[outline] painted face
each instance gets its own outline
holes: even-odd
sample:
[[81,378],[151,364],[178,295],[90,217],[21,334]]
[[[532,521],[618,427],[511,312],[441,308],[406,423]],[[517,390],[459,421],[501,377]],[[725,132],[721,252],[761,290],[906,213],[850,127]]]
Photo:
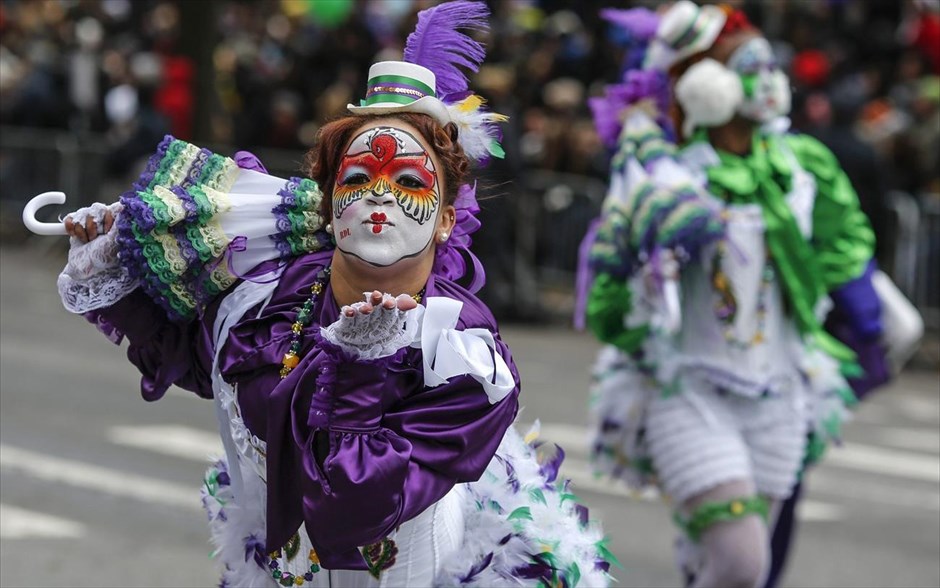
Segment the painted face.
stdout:
[[390,266],[403,259],[417,256],[430,245],[435,229],[436,214],[440,206],[440,188],[431,155],[412,134],[400,128],[381,126],[366,130],[355,137],[343,157],[336,176],[333,197],[334,233],[339,250],[376,266]]
[[735,50],[729,58],[727,66],[738,74],[741,79],[744,90],[744,100],[738,108],[738,113],[749,119],[762,123],[789,113],[791,102],[789,79],[780,69],[768,40],[759,36],[747,41]]

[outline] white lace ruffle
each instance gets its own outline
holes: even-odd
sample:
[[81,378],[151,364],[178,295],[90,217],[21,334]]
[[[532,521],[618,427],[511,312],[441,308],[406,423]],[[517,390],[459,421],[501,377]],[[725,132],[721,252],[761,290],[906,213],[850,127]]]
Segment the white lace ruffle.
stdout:
[[[350,318],[343,311],[335,322],[321,329],[322,336],[328,341],[361,360],[373,360],[393,355],[400,349],[409,345],[415,338],[420,320],[421,307],[408,311],[402,311],[397,308],[387,309],[380,304],[369,314],[363,314],[358,310],[367,303],[361,302],[349,306],[357,312]],[[386,293],[383,298],[383,302],[394,298]]]
[[235,388],[219,377],[219,386],[215,393],[220,406],[227,416],[231,436],[239,455],[239,463],[247,466],[260,478],[266,481],[266,442],[251,433],[240,414],[239,406],[237,402]]
[[[112,230],[86,243],[82,243],[78,238],[71,237],[67,264],[57,279],[57,287],[64,306],[68,311],[79,314],[112,305],[138,287],[138,282],[119,264],[118,254],[117,230],[112,225]],[[105,214],[109,209],[116,218],[123,209],[119,202],[108,206],[97,202],[90,206],[80,209],[69,215],[75,223],[84,225],[87,218],[92,217],[100,228],[103,224]]]

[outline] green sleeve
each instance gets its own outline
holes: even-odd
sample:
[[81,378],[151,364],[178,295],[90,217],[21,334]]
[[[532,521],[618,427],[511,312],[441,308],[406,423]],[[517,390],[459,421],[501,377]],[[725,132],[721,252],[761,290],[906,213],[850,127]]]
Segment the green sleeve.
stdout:
[[636,352],[641,346],[649,331],[649,327],[644,325],[630,329],[624,325],[624,318],[631,311],[632,293],[625,280],[606,273],[596,275],[589,294],[586,311],[586,321],[589,329],[600,341],[611,344],[628,353]]
[[817,140],[807,135],[787,135],[787,141],[801,165],[814,176],[818,187],[813,212],[813,232],[812,243],[825,287],[829,291],[862,275],[874,254],[875,237],[868,218],[861,210],[857,195],[848,178],[832,152]]

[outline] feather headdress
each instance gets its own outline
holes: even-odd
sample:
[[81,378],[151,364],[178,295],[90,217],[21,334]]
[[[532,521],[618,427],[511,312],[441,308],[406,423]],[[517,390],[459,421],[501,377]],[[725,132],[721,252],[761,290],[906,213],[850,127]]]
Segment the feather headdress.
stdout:
[[358,106],[348,105],[353,114],[416,112],[430,115],[442,124],[453,123],[458,127],[458,140],[469,158],[481,164],[491,157],[502,158],[505,154],[499,143],[500,133],[497,124],[508,120],[504,116],[485,110],[485,100],[469,91],[468,73],[477,73],[485,56],[485,46],[462,31],[484,32],[488,30],[489,11],[485,3],[477,1],[459,0],[435,6],[420,12],[415,30],[407,37],[403,62],[390,61],[374,64],[370,70],[366,99]]
[[404,61],[425,67],[433,72],[436,78],[438,96],[446,103],[449,96],[467,91],[470,83],[463,69],[476,73],[485,57],[485,47],[459,30],[464,29],[483,32],[488,30],[489,9],[483,2],[460,0],[439,5],[419,12],[415,30],[408,36],[404,52]]

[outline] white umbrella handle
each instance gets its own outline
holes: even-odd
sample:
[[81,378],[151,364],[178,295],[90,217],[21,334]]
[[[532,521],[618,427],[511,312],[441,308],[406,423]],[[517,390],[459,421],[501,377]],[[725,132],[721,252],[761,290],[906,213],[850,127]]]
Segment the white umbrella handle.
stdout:
[[36,234],[43,235],[67,235],[64,224],[60,222],[56,223],[39,222],[35,217],[38,209],[51,204],[64,204],[66,201],[66,196],[64,192],[56,191],[49,191],[38,195],[32,198],[24,207],[22,217],[24,225],[31,231]]

